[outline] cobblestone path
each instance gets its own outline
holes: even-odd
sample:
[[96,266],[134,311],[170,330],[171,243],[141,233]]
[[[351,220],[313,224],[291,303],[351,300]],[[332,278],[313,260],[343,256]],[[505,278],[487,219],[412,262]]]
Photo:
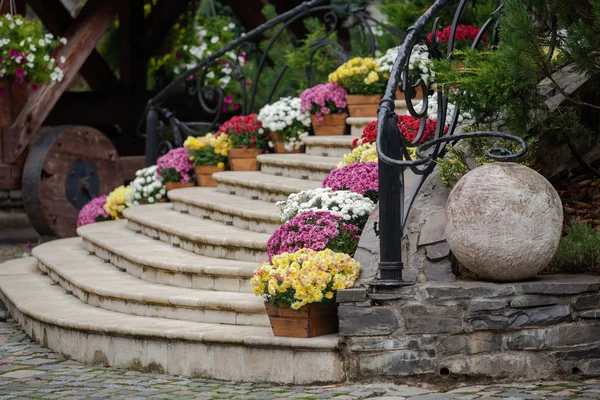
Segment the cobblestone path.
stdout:
[[[0,400],[7,399],[324,399],[347,400],[358,399],[389,400],[396,399],[429,400],[459,399],[463,400],[486,399],[490,400],[531,399],[600,399],[600,380],[590,380],[579,382],[557,382],[488,386],[467,386],[443,392],[421,388],[386,384],[314,386],[279,386],[186,378],[90,366],[68,360],[33,342],[10,320],[0,323]],[[0,318],[7,313],[0,311]]]

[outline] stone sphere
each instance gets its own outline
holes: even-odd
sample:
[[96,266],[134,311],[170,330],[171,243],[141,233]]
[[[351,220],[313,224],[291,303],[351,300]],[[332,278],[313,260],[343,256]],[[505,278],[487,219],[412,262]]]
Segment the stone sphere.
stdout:
[[448,244],[453,253],[462,265],[482,278],[497,281],[516,281],[529,278],[540,272],[549,264],[557,249],[561,235],[563,216],[561,200],[553,187],[544,177],[533,170],[520,164],[498,162],[481,166],[467,173],[452,189],[446,204],[446,225],[445,232]]

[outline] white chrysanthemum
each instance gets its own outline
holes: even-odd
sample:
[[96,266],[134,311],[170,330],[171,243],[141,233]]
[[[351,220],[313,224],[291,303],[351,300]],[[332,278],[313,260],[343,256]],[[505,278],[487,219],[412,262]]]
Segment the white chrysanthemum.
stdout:
[[126,197],[127,207],[140,204],[156,202],[166,195],[166,190],[164,185],[158,176],[156,166],[152,166],[136,171],[135,175],[136,177],[130,184],[131,189],[131,194]]
[[292,133],[285,144],[285,148],[289,150],[302,146],[300,139],[308,135],[308,132],[304,129],[311,125],[310,115],[309,112],[301,112],[301,102],[300,98],[283,97],[276,102],[265,106],[260,110],[257,118],[262,124],[266,128],[273,132],[281,132]]
[[357,193],[346,191],[334,191],[329,188],[319,188],[295,193],[290,195],[287,200],[277,202],[277,206],[280,212],[281,221],[285,222],[302,213],[308,211],[328,211],[335,215],[341,216],[344,222],[353,224],[362,229],[370,214],[375,209],[375,203],[371,200]]

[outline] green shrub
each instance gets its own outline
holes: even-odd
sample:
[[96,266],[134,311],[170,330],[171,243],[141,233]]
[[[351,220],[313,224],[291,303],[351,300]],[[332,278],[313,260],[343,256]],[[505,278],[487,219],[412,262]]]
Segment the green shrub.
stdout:
[[548,273],[563,273],[600,272],[600,232],[593,230],[591,226],[586,223],[573,221],[567,232],[567,236],[562,237],[558,249],[554,258],[550,265],[545,272]]

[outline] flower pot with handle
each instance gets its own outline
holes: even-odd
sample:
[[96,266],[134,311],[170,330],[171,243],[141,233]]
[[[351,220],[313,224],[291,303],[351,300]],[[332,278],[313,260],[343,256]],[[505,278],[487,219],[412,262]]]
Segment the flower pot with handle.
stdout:
[[351,117],[377,117],[377,110],[379,106],[382,96],[378,94],[374,95],[347,95],[346,98],[349,115]]
[[265,151],[260,149],[242,148],[233,148],[228,150],[229,163],[232,171],[255,171],[259,170],[259,163],[256,157],[264,152]]
[[271,135],[274,144],[275,152],[278,153],[305,153],[305,145],[303,144],[293,149],[289,150],[285,148],[285,142],[282,134],[278,132],[272,132]]
[[321,116],[322,121],[319,121],[319,118],[315,115],[311,115],[311,119],[312,123],[313,131],[316,136],[337,135],[342,135],[345,133],[346,123],[346,114],[328,114]]
[[212,175],[217,172],[221,172],[225,170],[225,166],[219,167],[215,165],[196,165],[194,169],[197,181],[199,186],[204,187],[217,187],[217,181],[212,178]]
[[338,306],[336,302],[330,303],[314,303],[305,305],[298,310],[294,310],[290,308],[269,303],[265,303],[265,307],[275,336],[281,336],[307,338],[337,333],[339,329],[338,310]]
[[186,188],[195,186],[194,182],[183,183],[179,182],[165,182],[165,186],[167,190],[168,191],[176,189]]

